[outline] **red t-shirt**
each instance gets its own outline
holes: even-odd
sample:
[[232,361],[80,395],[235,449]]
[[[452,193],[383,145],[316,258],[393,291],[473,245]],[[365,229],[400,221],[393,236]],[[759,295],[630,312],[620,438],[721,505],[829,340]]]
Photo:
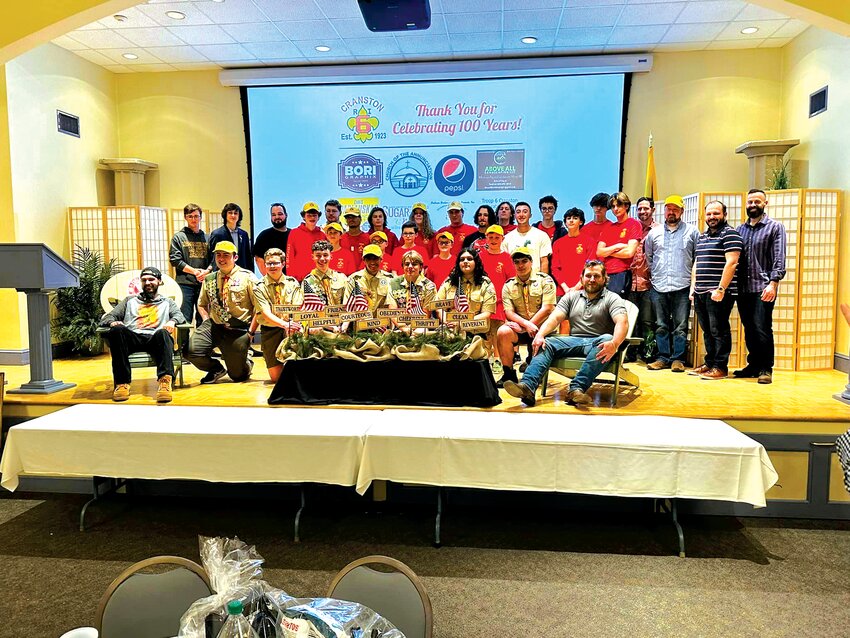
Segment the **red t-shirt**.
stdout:
[[[612,223],[607,219],[599,225],[595,221],[591,221],[585,224],[581,229],[581,233],[588,237],[589,240],[598,243],[600,235],[605,228]],[[594,253],[595,255],[595,248]]]
[[587,260],[595,259],[597,241],[584,234],[583,229],[576,238],[568,235],[562,237],[554,244],[553,249],[551,275],[559,286],[559,292],[563,292],[559,285],[565,283],[572,288],[581,278],[584,265]]
[[542,223],[537,223],[539,224],[535,224],[535,227],[541,230],[547,234],[551,242],[553,241],[554,235],[557,227],[553,224],[552,226],[548,228],[542,225]]
[[356,263],[352,252],[344,247],[340,247],[340,249],[331,253],[331,260],[329,266],[332,270],[343,273],[347,276],[353,274],[356,269]]
[[419,253],[423,260],[423,270],[429,267],[429,263],[430,259],[425,249],[420,246],[414,245],[414,247],[409,249],[400,246],[393,252],[391,260],[390,259],[391,270],[400,275],[403,273],[402,260],[403,255],[410,250],[414,250]]
[[515,276],[516,272],[511,257],[506,253],[502,252],[494,255],[490,253],[485,249],[479,253],[487,276],[493,282],[496,292],[497,299],[496,310],[491,316],[492,319],[504,321],[506,318],[502,301],[502,289],[507,280]]
[[353,236],[347,233],[343,234],[339,244],[345,249],[347,249],[353,253],[355,262],[359,262],[362,256],[363,247],[370,243],[370,239],[368,234],[362,231],[359,235]]
[[[432,246],[436,246],[436,242],[434,238],[426,239],[421,233],[417,233],[414,243],[415,245],[422,246],[427,252],[429,256],[432,254]],[[400,239],[397,248],[401,247],[403,242]],[[393,254],[395,251],[393,249]]]
[[505,235],[516,228],[516,224],[508,224],[502,226]]
[[[641,224],[637,219],[627,218],[621,222],[612,222],[602,230],[599,236],[599,242],[603,242],[608,246],[620,243],[626,243],[633,239],[640,242],[642,233],[641,228]],[[606,269],[608,274],[615,274],[629,270],[633,258],[622,258],[610,256],[604,259]]]
[[[454,243],[451,250],[451,254],[456,258],[459,253],[467,236],[477,232],[478,228],[467,224],[461,224],[455,227],[453,226],[444,226],[435,233],[435,237],[441,233],[446,231],[452,234],[454,239]],[[431,248],[434,255],[438,254],[439,250],[436,242],[433,242]]]
[[313,231],[309,231],[303,222],[298,226],[290,231],[287,246],[287,274],[301,281],[315,267],[312,258],[312,246],[315,241],[328,239],[320,228],[316,227]]
[[456,262],[456,257],[451,257],[445,261],[438,256],[433,256],[430,261],[427,276],[436,286],[438,289],[449,275],[453,268]]
[[[386,252],[391,255],[394,251],[400,244],[398,237],[391,230],[385,229],[383,231],[387,236],[387,241]],[[374,231],[370,231],[368,234],[371,236]]]

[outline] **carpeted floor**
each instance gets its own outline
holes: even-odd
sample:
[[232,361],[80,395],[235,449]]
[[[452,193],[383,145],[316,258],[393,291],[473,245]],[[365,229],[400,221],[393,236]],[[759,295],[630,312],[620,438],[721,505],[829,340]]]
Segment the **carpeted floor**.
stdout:
[[301,544],[292,542],[293,501],[168,498],[111,499],[95,505],[89,519],[90,529],[82,534],[77,529],[78,510],[86,498],[76,495],[17,495],[0,497],[0,638],[56,638],[68,628],[91,624],[98,600],[112,579],[130,563],[158,554],[175,554],[198,560],[197,535],[238,535],[265,556],[265,580],[295,596],[323,595],[334,573],[352,559],[372,553],[387,554],[408,563],[423,579],[434,604],[436,638],[471,638],[498,635],[533,637],[626,636],[847,636],[850,628],[850,523],[694,517],[684,519],[689,558],[677,558],[674,530],[666,519],[648,515],[552,510],[507,499],[504,507],[449,507],[444,521],[442,549],[432,548],[433,506],[393,507],[365,512],[362,504],[342,503],[333,514],[315,505],[304,514]]

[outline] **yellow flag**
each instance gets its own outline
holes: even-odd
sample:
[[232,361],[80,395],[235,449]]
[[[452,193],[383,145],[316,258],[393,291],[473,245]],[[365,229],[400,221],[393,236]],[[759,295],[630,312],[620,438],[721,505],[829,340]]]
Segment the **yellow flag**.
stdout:
[[649,141],[647,161],[646,176],[644,196],[648,197],[655,201],[658,194],[658,191],[654,155],[652,135],[650,133]]

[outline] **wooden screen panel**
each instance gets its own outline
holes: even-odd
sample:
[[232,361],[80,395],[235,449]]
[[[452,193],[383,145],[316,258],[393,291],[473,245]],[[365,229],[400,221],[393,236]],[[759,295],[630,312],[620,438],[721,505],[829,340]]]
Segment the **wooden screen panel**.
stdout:
[[105,207],[71,207],[68,209],[69,219],[70,242],[71,254],[68,259],[73,259],[73,252],[78,245],[103,254],[106,259],[110,257],[105,250],[106,246],[105,223]]
[[802,220],[799,269],[800,277],[798,304],[799,319],[797,323],[797,370],[832,369],[834,364],[838,246],[839,211],[838,207],[839,191],[806,189],[801,192],[802,206]]
[[149,266],[155,266],[163,272],[167,272],[169,265],[168,255],[170,238],[167,226],[167,210],[163,208],[142,206],[139,210],[139,227],[141,235],[141,251],[142,267]]
[[768,200],[767,213],[771,218],[783,224],[786,232],[786,275],[780,284],[778,296],[774,307],[773,324],[775,351],[775,369],[788,370],[797,370],[797,329],[798,269],[799,263],[801,203],[799,189],[777,191],[768,191],[766,195]]
[[138,216],[138,206],[123,206],[121,207],[106,207],[106,224],[108,229],[107,242],[110,257],[117,259],[123,270],[143,269],[140,240],[140,232]]

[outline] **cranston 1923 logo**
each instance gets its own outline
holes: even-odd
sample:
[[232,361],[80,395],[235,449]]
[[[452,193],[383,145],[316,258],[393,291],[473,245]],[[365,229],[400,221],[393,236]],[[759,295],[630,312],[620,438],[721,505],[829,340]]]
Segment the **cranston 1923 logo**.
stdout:
[[352,97],[340,105],[340,110],[349,116],[344,120],[350,133],[341,133],[341,140],[346,141],[351,139],[365,143],[373,139],[386,139],[386,133],[376,131],[381,124],[377,114],[383,111],[384,105],[376,98],[366,95]]
[[472,165],[465,157],[453,154],[445,157],[437,163],[434,173],[435,186],[444,194],[450,196],[458,196],[470,189],[474,179],[474,171]]
[[432,176],[431,167],[427,160],[418,153],[410,152],[404,152],[394,157],[387,169],[387,180],[395,192],[406,197],[413,197],[421,193],[426,187]]
[[364,193],[383,186],[383,164],[379,159],[364,153],[357,153],[347,157],[338,163],[338,185],[343,189],[358,193]]

